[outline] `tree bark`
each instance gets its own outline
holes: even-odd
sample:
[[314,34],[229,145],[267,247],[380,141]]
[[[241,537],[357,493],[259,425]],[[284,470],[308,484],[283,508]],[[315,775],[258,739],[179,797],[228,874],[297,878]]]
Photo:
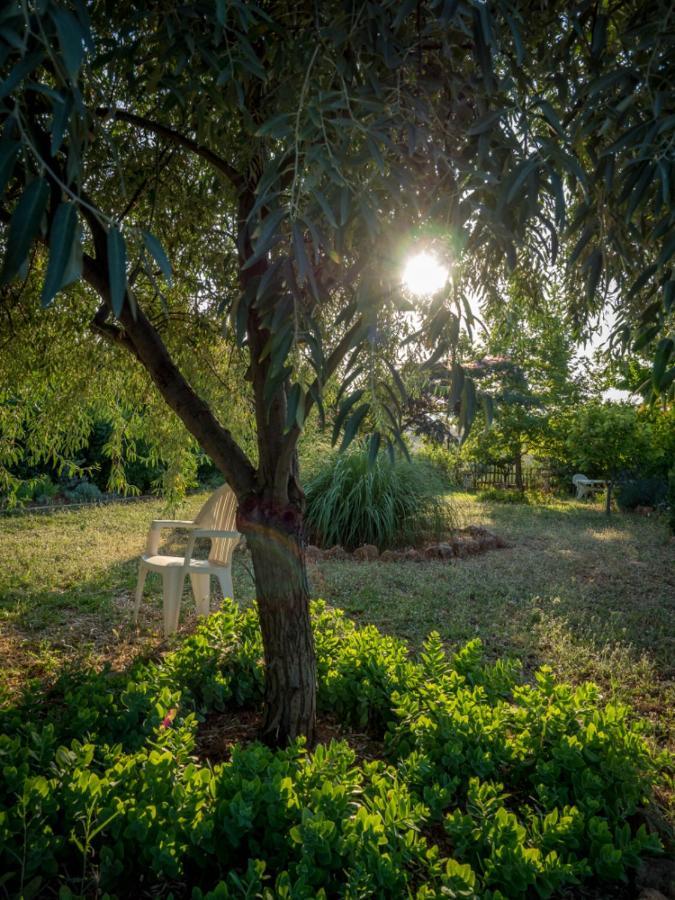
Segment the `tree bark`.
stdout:
[[611,479],[607,483],[606,504],[605,509],[606,516],[610,516],[611,512],[611,504],[613,483]]
[[315,733],[316,705],[316,664],[313,638],[309,612],[309,590],[305,563],[302,512],[296,505],[277,506],[272,502],[253,497],[240,504],[237,522],[238,530],[245,535],[251,553],[255,575],[258,609],[265,659],[265,688],[264,719],[260,739],[272,746],[283,746],[304,734],[310,747],[314,744]]

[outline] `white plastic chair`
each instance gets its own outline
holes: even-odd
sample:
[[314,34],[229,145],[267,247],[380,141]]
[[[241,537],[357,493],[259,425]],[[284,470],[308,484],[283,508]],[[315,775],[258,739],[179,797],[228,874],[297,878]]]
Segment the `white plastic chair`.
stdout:
[[[208,616],[210,597],[210,575],[216,576],[220,583],[224,597],[233,598],[231,567],[232,556],[241,536],[234,528],[236,519],[237,502],[234,492],[225,484],[210,497],[193,521],[154,520],[151,524],[144,553],[140,560],[135,599],[134,619],[137,620],[145,582],[148,572],[152,571],[161,574],[163,581],[163,610],[164,632],[167,636],[177,630],[185,576],[189,574],[198,614]],[[158,553],[161,529],[188,529],[190,533],[184,557],[162,555]],[[210,538],[211,544],[208,560],[191,559],[197,538]]]

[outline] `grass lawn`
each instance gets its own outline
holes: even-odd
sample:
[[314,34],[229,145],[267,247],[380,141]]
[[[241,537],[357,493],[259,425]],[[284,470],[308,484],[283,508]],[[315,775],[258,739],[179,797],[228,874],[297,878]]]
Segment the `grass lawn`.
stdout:
[[[508,540],[510,548],[451,563],[389,563],[323,562],[310,568],[313,593],[342,608],[361,623],[369,622],[406,639],[414,650],[432,628],[452,647],[481,636],[490,655],[516,654],[529,669],[546,662],[569,681],[591,678],[601,685],[606,697],[628,701],[650,723],[649,730],[658,745],[674,745],[673,630],[675,599],[674,549],[663,521],[616,513],[608,521],[600,507],[568,501],[544,507],[479,503],[471,495],[453,495],[462,524],[483,523]],[[87,661],[123,669],[136,655],[155,652],[162,645],[160,581],[151,575],[138,629],[130,623],[138,557],[143,548],[148,522],[161,514],[161,503],[140,502],[82,510],[0,518],[0,666],[0,696],[9,699],[28,679],[51,679],[65,665]],[[234,571],[235,594],[244,602],[254,597],[248,560],[237,554]],[[179,512],[180,518],[194,514],[205,498],[194,495]],[[182,629],[193,625],[194,608],[186,592]]]

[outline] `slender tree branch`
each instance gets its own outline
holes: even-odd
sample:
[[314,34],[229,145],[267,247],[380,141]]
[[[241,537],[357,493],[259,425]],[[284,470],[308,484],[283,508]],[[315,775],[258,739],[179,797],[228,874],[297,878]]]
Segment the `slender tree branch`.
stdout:
[[146,118],[122,109],[101,107],[96,110],[97,116],[108,117],[134,125],[164,138],[201,157],[227,178],[236,189],[240,190],[244,185],[244,180],[240,173],[228,162],[218,155],[214,151],[191,138],[163,124]]

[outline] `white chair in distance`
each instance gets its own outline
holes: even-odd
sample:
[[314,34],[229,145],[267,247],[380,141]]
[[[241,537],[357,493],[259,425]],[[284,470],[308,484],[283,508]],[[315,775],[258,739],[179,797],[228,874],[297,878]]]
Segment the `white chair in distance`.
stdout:
[[[237,503],[235,495],[226,484],[214,492],[192,521],[170,520],[154,520],[151,524],[144,553],[140,560],[135,599],[134,620],[137,620],[146,577],[149,572],[159,573],[163,580],[163,619],[165,637],[177,630],[185,576],[189,574],[199,616],[209,614],[211,574],[218,578],[224,597],[233,598],[231,567],[232,556],[241,536],[235,529]],[[164,529],[188,529],[189,537],[184,557],[164,555],[159,554],[160,533]],[[209,538],[211,542],[208,560],[192,559],[195,543],[198,538]]]

